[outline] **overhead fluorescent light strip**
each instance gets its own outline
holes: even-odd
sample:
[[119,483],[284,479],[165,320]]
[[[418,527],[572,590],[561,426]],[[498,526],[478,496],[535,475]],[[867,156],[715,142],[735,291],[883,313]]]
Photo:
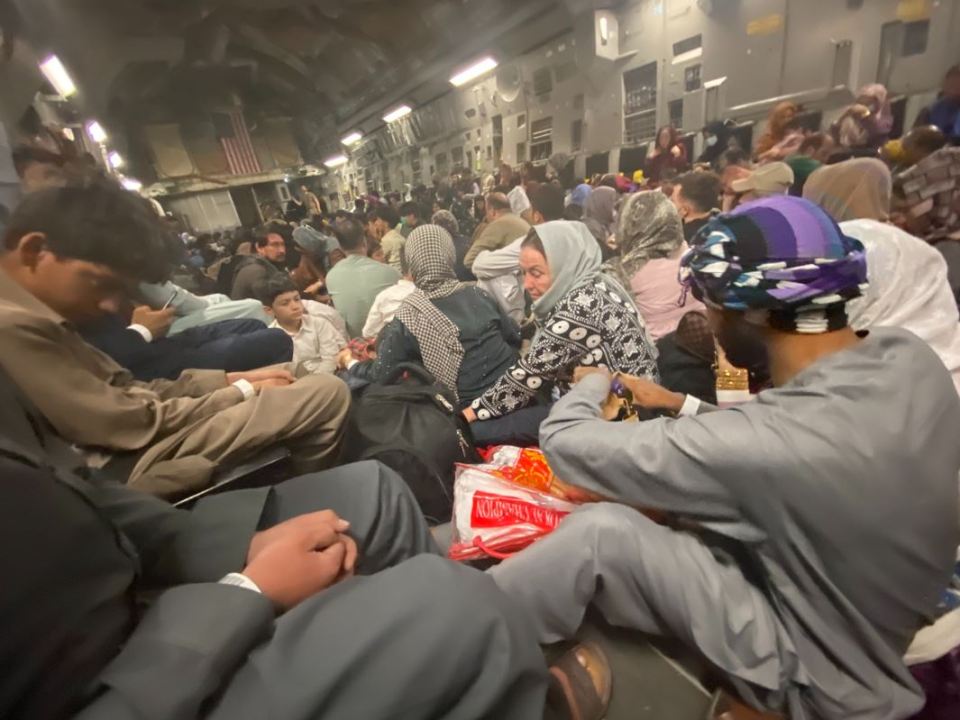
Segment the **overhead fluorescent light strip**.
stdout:
[[354,145],[362,139],[363,135],[359,132],[355,131],[343,137],[341,141],[343,145],[348,146]]
[[341,166],[348,162],[348,158],[344,155],[338,155],[327,159],[324,161],[324,165],[329,168],[333,168]]
[[485,57],[476,63],[450,78],[450,82],[455,86],[459,87],[489,72],[497,67],[498,63],[493,57]]
[[124,166],[124,160],[118,151],[111,151],[108,155],[108,161],[111,167],[115,169]]
[[108,135],[102,126],[96,121],[91,121],[86,126],[87,133],[92,140],[97,143],[102,144],[108,139]]
[[63,64],[56,55],[50,55],[40,63],[39,67],[46,78],[60,95],[66,98],[76,94],[76,87],[72,79]]
[[382,119],[388,123],[392,123],[408,115],[412,112],[412,108],[406,105],[401,105],[385,115]]
[[121,179],[121,184],[125,189],[129,191],[136,192],[142,189],[143,185],[138,179],[125,177]]

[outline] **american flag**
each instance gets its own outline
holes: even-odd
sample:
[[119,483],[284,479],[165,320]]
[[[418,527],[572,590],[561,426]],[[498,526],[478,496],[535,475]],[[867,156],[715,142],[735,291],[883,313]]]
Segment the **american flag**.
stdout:
[[261,168],[248,132],[241,109],[235,109],[225,113],[216,113],[213,117],[215,126],[232,175],[248,175],[260,173]]

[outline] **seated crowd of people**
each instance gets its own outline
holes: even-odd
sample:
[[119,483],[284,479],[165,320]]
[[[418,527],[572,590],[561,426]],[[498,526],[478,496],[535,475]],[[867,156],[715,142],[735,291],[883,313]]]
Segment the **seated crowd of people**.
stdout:
[[[575,640],[591,609],[613,626],[677,639],[705,663],[715,684],[749,707],[790,719],[958,717],[960,679],[959,592],[951,591],[960,542],[960,445],[950,439],[960,426],[960,252],[960,156],[956,128],[922,125],[892,140],[886,89],[871,84],[827,133],[812,133],[795,123],[800,108],[780,103],[753,148],[741,148],[723,123],[707,127],[704,154],[692,160],[672,126],[658,132],[643,173],[567,183],[529,164],[478,179],[465,171],[402,196],[371,194],[335,213],[305,186],[288,208],[257,230],[190,238],[146,200],[96,173],[36,172],[50,157],[19,153],[25,194],[5,224],[0,261],[0,394],[4,529],[11,541],[4,569],[8,629],[1,644],[0,716],[35,718],[569,718],[601,720],[615,689],[604,648]],[[443,528],[429,527],[405,478],[378,462],[343,463],[341,451],[356,393],[394,379],[410,363],[423,367],[450,399],[474,447],[539,446],[556,475],[588,499],[551,533],[486,570],[445,559]],[[224,473],[278,446],[289,452],[292,478],[269,486],[209,494],[189,508],[172,504],[209,488]],[[614,389],[625,390],[640,415],[636,423],[605,420],[605,405]],[[747,402],[725,403],[720,377],[741,370],[753,395]],[[921,122],[957,122],[938,101]],[[945,97],[960,97],[960,70],[949,71]],[[569,641],[572,648],[547,661],[542,647]]]

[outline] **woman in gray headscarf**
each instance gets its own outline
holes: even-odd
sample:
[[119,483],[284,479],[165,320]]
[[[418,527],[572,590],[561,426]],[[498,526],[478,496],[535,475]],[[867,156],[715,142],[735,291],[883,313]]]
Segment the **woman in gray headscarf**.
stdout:
[[546,414],[542,407],[528,413],[532,428],[510,419],[532,403],[545,382],[553,384],[558,396],[568,389],[567,381],[577,366],[596,366],[653,379],[657,378],[656,351],[645,331],[643,323],[629,294],[614,278],[601,271],[601,250],[583,223],[567,221],[552,221],[534,227],[522,244],[520,259],[525,289],[534,298],[533,311],[539,325],[530,350],[464,412],[466,419],[486,421],[474,424],[474,434],[478,444],[514,441],[514,436],[527,439],[532,431],[534,440],[539,422]]
[[603,259],[607,259],[615,253],[611,241],[615,228],[615,210],[618,197],[616,190],[610,187],[602,186],[593,189],[585,201],[583,219],[582,221],[588,228],[600,247]]
[[352,365],[351,375],[376,382],[387,378],[400,363],[416,362],[423,365],[440,384],[448,388],[463,408],[487,389],[517,359],[520,342],[519,331],[515,323],[504,315],[495,301],[475,285],[458,281],[454,270],[456,255],[452,239],[447,231],[437,225],[422,225],[413,230],[405,243],[401,256],[404,272],[411,275],[417,289],[405,298],[394,319],[384,327],[377,340],[377,359]]
[[637,193],[628,197],[621,210],[618,223],[617,238],[622,254],[607,261],[604,266],[631,294],[651,336],[654,341],[676,330],[681,318],[691,310],[706,310],[702,304],[683,290],[678,279],[680,260],[687,247],[684,237],[682,222],[674,205],[661,191],[657,190]]

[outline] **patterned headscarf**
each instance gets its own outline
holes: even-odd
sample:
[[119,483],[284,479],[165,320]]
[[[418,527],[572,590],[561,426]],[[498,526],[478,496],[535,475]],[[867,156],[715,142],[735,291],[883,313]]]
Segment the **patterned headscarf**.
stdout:
[[433,304],[432,300],[446,297],[470,285],[458,281],[454,270],[456,254],[452,238],[447,231],[437,225],[422,225],[414,229],[404,244],[403,252],[406,265],[418,288],[403,300],[396,317],[415,337],[419,345],[424,367],[443,385],[457,395],[457,383],[464,353],[459,337],[459,328]]
[[681,260],[681,280],[693,289],[697,297],[714,306],[740,311],[767,311],[766,321],[777,329],[801,333],[821,333],[847,327],[846,302],[862,294],[867,282],[865,251],[860,242],[843,234],[836,222],[817,206],[804,199],[787,196],[776,196],[745,204],[732,213],[718,216],[700,230],[695,246]]
[[599,276],[621,297],[628,306],[634,301],[615,279],[601,272],[601,250],[585,225],[581,221],[550,221],[535,227],[535,231],[544,248],[553,281],[546,293],[533,303],[533,311],[538,319],[544,320],[549,317],[558,303],[573,289],[591,283]]
[[612,258],[603,267],[615,275],[625,286],[629,286],[631,278],[651,259],[671,257],[685,242],[682,223],[675,207],[663,192],[656,190],[637,193],[628,197],[620,212],[618,223],[617,236],[621,254],[619,258]]
[[914,234],[932,243],[944,240],[960,240],[960,147],[944,147],[931,154],[897,176],[896,182],[903,195],[902,206],[908,217],[908,229]]
[[821,167],[809,175],[804,186],[803,197],[820,206],[837,222],[860,219],[888,220],[892,194],[892,177],[887,165],[877,158],[855,158],[831,165]]

